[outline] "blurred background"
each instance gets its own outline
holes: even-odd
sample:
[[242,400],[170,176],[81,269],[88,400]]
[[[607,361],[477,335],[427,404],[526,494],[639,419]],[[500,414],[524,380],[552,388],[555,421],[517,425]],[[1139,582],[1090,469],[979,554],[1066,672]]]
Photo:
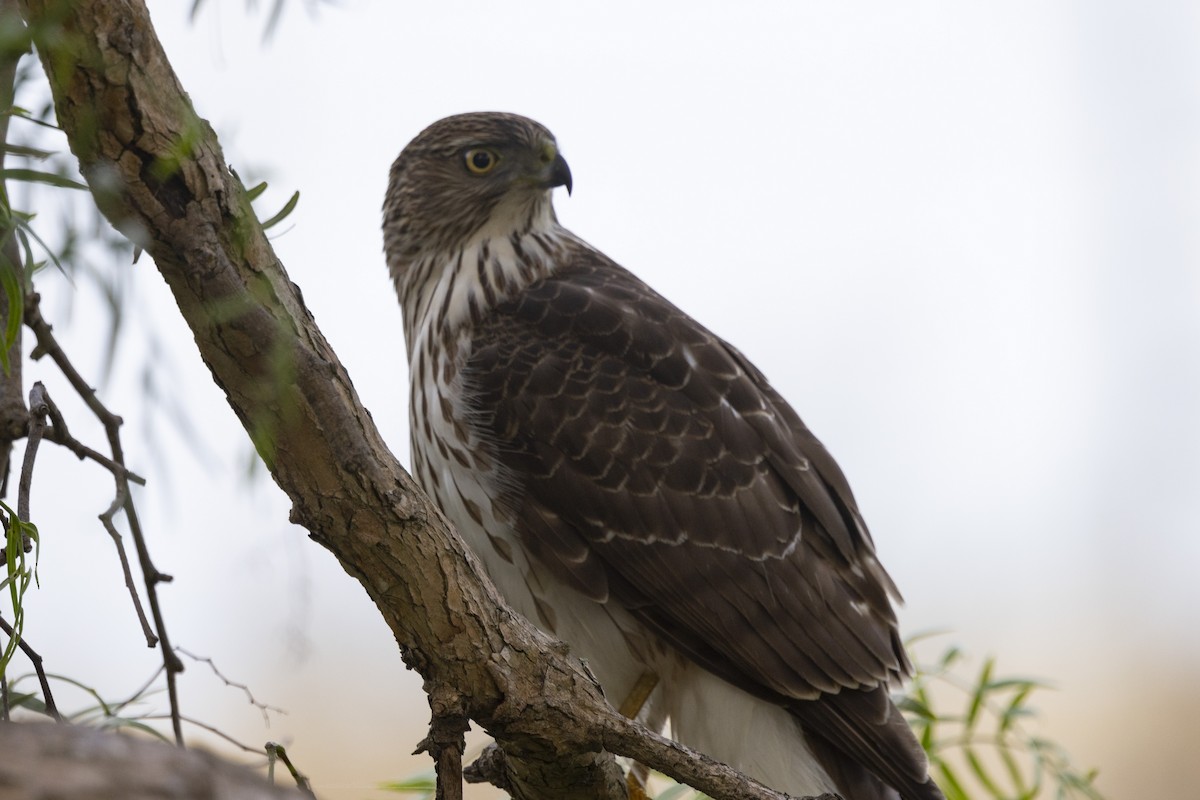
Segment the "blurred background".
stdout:
[[[265,219],[299,189],[297,210],[272,232],[276,250],[401,462],[408,461],[407,382],[400,316],[381,254],[380,209],[391,160],[425,124],[463,110],[508,110],[534,117],[554,131],[575,175],[575,195],[555,197],[560,220],[747,353],[790,401],[846,469],[888,569],[905,594],[904,631],[947,630],[928,653],[953,641],[977,658],[997,654],[1001,671],[1045,679],[1056,688],[1037,697],[1045,731],[1068,747],[1079,766],[1098,766],[1107,797],[1191,797],[1200,769],[1200,232],[1200,5],[1186,2],[999,3],[603,2],[289,2],[268,37],[269,2],[249,11],[240,0],[187,2],[150,0],[158,35],[198,111],[220,134],[228,161],[248,183],[266,178],[271,188],[255,205]],[[199,662],[180,679],[184,711],[252,745],[281,740],[326,800],[384,798],[377,785],[429,768],[413,751],[429,718],[417,675],[405,671],[390,633],[357,583],[287,520],[288,502],[254,462],[246,437],[211,380],[150,259],[113,264],[97,251],[90,276],[42,272],[43,310],[81,370],[125,421],[126,458],[150,483],[137,497],[156,565],[176,579],[159,590],[173,639],[287,714],[263,715]],[[43,535],[39,589],[27,598],[27,631],[51,671],[85,680],[107,697],[133,693],[160,661],[141,639],[110,541],[93,518],[111,502],[111,482],[93,467],[48,447],[40,455],[32,509]],[[77,436],[96,445],[102,438],[45,373]],[[111,288],[121,292],[122,332],[106,379]],[[70,212],[39,207],[48,228]]]

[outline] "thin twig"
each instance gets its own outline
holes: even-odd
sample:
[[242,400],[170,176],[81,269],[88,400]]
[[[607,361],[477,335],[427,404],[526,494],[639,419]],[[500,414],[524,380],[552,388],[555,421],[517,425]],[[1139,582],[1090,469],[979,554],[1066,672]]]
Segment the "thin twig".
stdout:
[[123,539],[114,522],[115,515],[124,505],[128,489],[127,483],[117,480],[116,494],[111,504],[99,517],[102,525],[113,541],[117,551],[122,569],[126,586],[134,605],[137,616],[147,642],[147,647],[154,648],[159,641],[147,618],[138,593],[124,545]]
[[128,699],[116,704],[111,708],[114,714],[122,710],[144,695],[166,668],[164,664],[160,664],[151,676]]
[[47,428],[44,439],[65,447],[73,452],[80,460],[89,459],[101,465],[114,474],[121,474],[129,481],[140,486],[146,486],[145,478],[117,463],[62,431],[55,426]]
[[39,343],[31,355],[35,361],[48,354],[87,406],[106,428],[110,426],[119,426],[124,422],[121,418],[108,410],[99,400],[95,391],[75,368],[53,335],[52,328],[40,313],[40,294],[31,291],[26,297],[24,321],[35,334]]
[[[25,301],[25,324],[29,326],[37,340],[36,356],[49,355],[94,414],[107,426],[111,420],[120,425],[121,418],[108,413],[81,375],[74,368],[55,338],[49,324],[42,316],[40,295],[30,292]],[[127,483],[121,479],[135,480],[123,464],[117,463],[86,447],[88,451],[95,453],[94,460],[107,466],[116,481],[116,494],[107,510],[100,515],[100,521],[116,547],[116,553],[121,562],[121,571],[125,573],[125,584],[149,648],[158,644],[158,638],[146,617],[125,549],[125,544],[112,519],[125,505],[125,498],[128,493]],[[74,439],[67,430],[67,425],[54,402],[47,397],[50,419],[54,424],[48,436],[79,455],[79,450],[70,444]],[[145,483],[139,476],[136,482]],[[61,440],[53,438],[57,433]]]
[[[173,731],[177,745],[183,746],[182,723],[175,676],[183,670],[183,664],[171,647],[157,594],[157,584],[172,581],[171,576],[157,570],[151,559],[129,489],[119,432],[124,420],[107,409],[70,361],[52,333],[52,328],[40,313],[40,296],[33,291],[26,295],[25,322],[33,331],[38,343],[32,355],[36,359],[48,354],[88,407],[104,426],[111,451],[111,460],[123,469],[112,472],[117,490],[112,506],[101,518],[112,537],[116,533],[111,519],[118,509],[124,510],[142,570],[151,614],[165,668]],[[144,615],[131,585],[131,592],[145,628]],[[130,586],[132,582],[123,554],[122,559]]]
[[[250,746],[236,739],[213,726],[180,714],[179,719],[184,722],[207,731],[223,739],[229,743],[245,752],[260,756],[264,755],[263,749]],[[171,714],[154,714],[139,717],[140,720],[158,720],[171,719],[173,723],[176,717]]]
[[[43,693],[46,714],[58,722],[63,722],[63,718],[58,711],[54,701],[48,680],[43,667],[42,657],[26,642],[24,637],[20,637],[17,644],[32,664],[34,668]],[[15,636],[15,632],[10,624],[0,616],[0,629],[7,635],[11,637]],[[7,719],[7,696],[5,702],[5,719]],[[5,681],[5,690],[8,685]]]
[[197,662],[207,664],[213,673],[228,687],[242,690],[250,703],[261,711],[265,725],[270,726],[269,712],[275,712],[281,714],[287,714],[285,710],[263,703],[255,698],[248,686],[232,681],[221,672],[210,657],[200,657],[177,645],[175,651]]
[[49,415],[52,425],[45,432],[46,439],[69,449],[80,459],[90,459],[100,464],[114,474],[121,473],[129,480],[139,485],[145,485],[145,479],[74,438],[70,433],[65,420],[56,405],[50,397],[46,394],[46,400],[49,407]]
[[266,749],[269,758],[277,758],[284,763],[300,791],[307,795],[315,797],[315,794],[307,777],[300,773],[290,760],[284,747],[274,742],[267,742]]
[[[184,670],[184,666],[170,645],[156,587],[159,582],[172,582],[173,576],[158,571],[152,563],[132,498],[128,495],[127,484],[124,506],[127,521],[137,550],[145,581],[150,608],[158,634],[166,672],[166,678],[173,730],[178,746],[183,747],[182,723],[176,681],[176,675]],[[110,433],[110,440],[113,444],[114,456],[118,461],[123,460],[117,431],[113,429]]]
[[[33,470],[38,449],[46,427],[46,417],[50,411],[45,399],[46,394],[44,385],[40,381],[35,383],[30,392],[29,423],[28,440],[25,450],[21,474],[19,479],[17,513],[21,522],[30,523],[30,498]],[[27,534],[23,534],[23,545],[26,553],[31,551],[32,544]]]

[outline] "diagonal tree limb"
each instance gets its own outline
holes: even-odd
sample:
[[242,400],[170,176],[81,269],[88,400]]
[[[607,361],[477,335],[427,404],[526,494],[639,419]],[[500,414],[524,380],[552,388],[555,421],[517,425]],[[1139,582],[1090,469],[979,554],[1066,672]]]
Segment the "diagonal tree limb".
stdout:
[[59,120],[103,213],[153,257],[192,331],[201,355],[277,482],[293,501],[292,516],[362,584],[394,632],[409,666],[419,671],[432,698],[457,693],[465,715],[483,725],[505,749],[514,796],[528,798],[624,798],[624,781],[610,753],[624,754],[719,798],[778,799],[783,797],[618,715],[574,659],[504,605],[477,561],[388,451],[348,378],[271,249],[208,124],[197,116],[167,61],[140,0],[23,0],[22,9],[32,29],[53,18],[58,24],[55,37],[34,40],[50,80]]

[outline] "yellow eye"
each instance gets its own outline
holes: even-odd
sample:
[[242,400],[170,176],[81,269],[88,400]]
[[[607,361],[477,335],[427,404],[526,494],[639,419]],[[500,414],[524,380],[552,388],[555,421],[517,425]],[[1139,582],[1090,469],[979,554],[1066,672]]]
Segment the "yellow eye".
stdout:
[[471,149],[466,151],[464,158],[468,170],[472,173],[478,175],[483,175],[495,168],[499,161],[499,156],[491,150],[483,149]]

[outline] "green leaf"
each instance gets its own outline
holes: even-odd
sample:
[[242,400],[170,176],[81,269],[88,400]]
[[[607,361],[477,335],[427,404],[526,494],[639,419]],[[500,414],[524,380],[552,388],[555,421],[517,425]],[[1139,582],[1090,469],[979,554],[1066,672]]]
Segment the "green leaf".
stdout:
[[964,788],[957,775],[945,760],[938,759],[936,763],[940,778],[939,783],[948,800],[970,800],[969,796]]
[[54,173],[39,170],[24,168],[5,168],[0,170],[0,180],[10,180],[43,183],[61,188],[66,188],[82,190],[87,190],[87,186],[70,178]]
[[380,790],[408,794],[418,794],[422,796],[417,800],[432,800],[436,791],[436,778],[434,772],[425,772],[404,780],[388,782],[380,785]]
[[17,224],[22,244],[26,253],[26,266],[28,271],[32,271],[37,268],[33,261],[32,246],[29,242],[29,238],[35,240],[47,254],[53,263],[64,276],[68,274],[55,254],[46,243],[34,230],[27,220],[17,217]]
[[1031,798],[1037,795],[1037,786],[1029,784],[1017,759],[1010,747],[1003,746],[998,748],[999,755],[1007,771],[1011,783],[1016,787],[1020,798]]
[[1012,697],[1000,717],[998,729],[1003,734],[1010,730],[1017,719],[1031,715],[1032,711],[1024,706],[1024,702],[1037,686],[1027,685]]
[[38,160],[43,160],[56,154],[54,151],[41,150],[36,148],[8,143],[4,143],[3,148],[5,153]]
[[265,181],[259,183],[253,187],[246,190],[247,199],[252,202],[264,193],[268,187],[268,185]]
[[56,124],[39,119],[28,110],[17,106],[13,106],[5,112],[0,113],[6,116],[17,117],[37,125],[59,131],[63,129]]
[[[0,255],[0,279],[7,305],[7,316],[3,339],[0,343],[0,361],[5,375],[9,375],[10,369],[9,352],[15,344],[19,336],[23,320],[24,295],[19,277],[17,265],[7,263],[8,259]],[[8,235],[13,235],[11,229]]]
[[960,648],[956,646],[950,646],[944,653],[940,661],[940,666],[944,669],[948,669],[956,663],[962,658],[963,654]]
[[37,697],[35,693],[10,693],[8,701],[12,708],[25,708],[38,713],[46,714],[46,707],[43,701]]
[[102,710],[104,716],[113,716],[111,704],[103,698],[97,690],[75,679],[59,674],[47,673],[47,677],[56,680],[72,685],[93,697],[97,703],[97,707]]
[[1001,800],[1005,799],[1005,794],[992,778],[984,766],[974,748],[968,746],[963,749],[965,757],[972,772],[979,781],[992,796]]
[[1030,691],[1039,688],[1052,688],[1050,684],[1035,679],[1015,677],[990,681],[988,685],[988,690],[1002,690],[1012,688],[1019,688]]
[[298,203],[300,195],[299,191],[296,191],[280,211],[276,214],[262,223],[262,228],[266,230],[276,225],[292,213]]
[[988,690],[994,666],[994,658],[990,657],[985,660],[968,708],[964,723],[967,734],[972,731],[979,718],[980,711],[983,707],[985,696]]
[[936,720],[937,716],[928,705],[913,695],[900,696],[896,701],[896,705],[902,710],[927,720]]

